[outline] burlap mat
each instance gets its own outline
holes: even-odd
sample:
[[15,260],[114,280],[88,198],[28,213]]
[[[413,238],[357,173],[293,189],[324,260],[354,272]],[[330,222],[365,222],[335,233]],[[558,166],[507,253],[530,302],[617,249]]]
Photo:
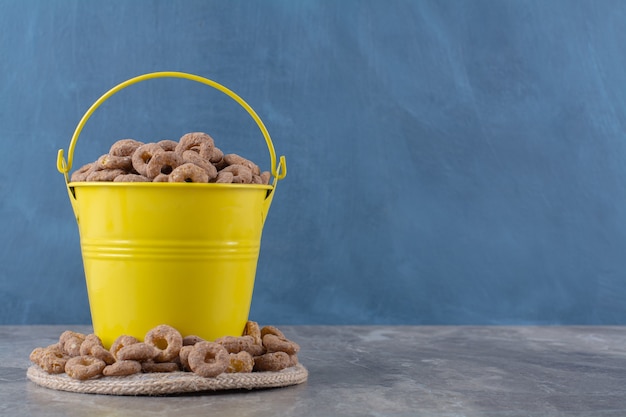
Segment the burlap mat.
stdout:
[[209,391],[214,391],[244,389],[248,390],[281,387],[299,384],[305,382],[308,377],[308,371],[303,365],[299,364],[293,367],[276,372],[265,372],[222,374],[214,378],[205,378],[190,372],[158,373],[144,373],[121,377],[105,377],[84,381],[75,380],[64,374],[52,375],[45,372],[38,365],[33,365],[27,369],[27,377],[36,384],[51,389],[81,393],[136,396],[141,395],[162,395]]

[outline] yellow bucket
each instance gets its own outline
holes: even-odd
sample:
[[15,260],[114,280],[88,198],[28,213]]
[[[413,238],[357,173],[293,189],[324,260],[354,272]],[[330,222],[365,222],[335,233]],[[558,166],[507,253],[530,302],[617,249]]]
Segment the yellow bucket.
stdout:
[[[181,72],[155,72],[135,77],[112,88],[92,105],[78,124],[70,143],[66,161],[63,150],[58,151],[57,168],[64,175],[69,196],[78,225],[86,282],[94,331],[108,347],[118,335],[127,334],[142,339],[148,330],[162,323],[174,326],[184,335],[194,334],[210,340],[227,335],[241,335],[249,314],[263,227],[278,181],[286,176],[285,156],[281,156],[277,167],[274,147],[266,128],[252,108],[231,90],[209,79]],[[184,78],[211,86],[231,97],[251,115],[260,129],[268,146],[273,180],[271,185],[239,184],[69,182],[75,145],[85,123],[96,109],[113,94],[137,82],[160,77]]]

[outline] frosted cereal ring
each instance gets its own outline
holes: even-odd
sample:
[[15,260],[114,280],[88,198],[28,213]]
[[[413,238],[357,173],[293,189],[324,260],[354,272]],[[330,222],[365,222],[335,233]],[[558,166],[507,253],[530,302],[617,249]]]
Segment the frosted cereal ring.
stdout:
[[262,337],[263,342],[263,346],[266,348],[267,352],[284,352],[289,355],[293,355],[297,353],[300,349],[298,344],[285,338],[282,338],[276,335],[272,334],[267,334]]
[[169,182],[169,175],[163,174],[159,174],[151,181],[154,182]]
[[290,357],[287,353],[283,352],[271,352],[254,358],[254,371],[265,372],[267,371],[276,372],[289,367],[291,363]]
[[131,360],[124,360],[122,361],[118,361],[112,364],[105,367],[102,372],[104,376],[123,376],[132,375],[138,373],[142,371],[142,366],[140,362]]
[[159,354],[159,350],[153,346],[143,342],[139,342],[123,347],[117,351],[116,360],[133,360],[141,362],[145,361],[152,360]]
[[195,344],[193,345],[186,345],[182,347],[179,353],[179,358],[183,370],[191,370],[188,359],[191,352],[192,351]]
[[115,362],[115,359],[111,353],[111,352],[105,349],[100,338],[94,334],[88,334],[85,339],[80,346],[80,356],[92,356],[102,360],[108,365],[110,365]]
[[169,175],[174,169],[183,164],[183,159],[179,155],[172,151],[162,151],[164,152],[154,154],[147,164],[145,172],[145,176],[151,179],[155,178],[158,174],[164,174]]
[[223,157],[225,162],[229,165],[242,165],[246,167],[255,175],[260,175],[260,168],[256,164],[251,161],[236,154],[228,154]]
[[229,336],[225,336],[216,340],[215,342],[220,344],[225,347],[228,353],[238,353],[244,351],[249,353],[254,356],[258,356],[265,353],[263,346],[259,344],[255,344],[254,338],[251,336],[245,336],[237,337]]
[[140,342],[135,337],[127,335],[121,335],[115,340],[111,346],[110,351],[114,357],[114,358],[120,360],[117,356],[118,352],[123,348]]
[[236,164],[234,165],[230,165],[222,169],[220,172],[230,172],[233,174],[233,178],[232,183],[242,183],[247,184],[251,183],[252,179],[252,171],[247,167],[243,165]]
[[199,336],[195,335],[188,335],[183,338],[183,346],[192,346],[199,342],[205,341],[204,339]]
[[253,339],[255,344],[262,344],[262,340],[261,335],[260,328],[257,322],[252,321],[248,321],[245,326],[244,328],[243,335],[246,336],[251,336]]
[[226,371],[229,364],[229,354],[223,346],[217,343],[205,341],[195,344],[189,354],[188,359],[189,367],[194,373],[207,378],[216,376]]
[[227,373],[248,373],[253,371],[254,365],[254,360],[252,355],[244,351],[237,353],[233,353],[229,354],[229,364],[226,370]]
[[98,158],[96,162],[95,169],[98,170],[120,169],[126,171],[130,171],[132,168],[132,158],[129,156],[116,156],[105,154]]
[[139,174],[134,174],[130,173],[132,174],[124,174],[116,176],[113,181],[116,182],[150,182],[154,181],[149,178]]
[[165,152],[160,146],[155,143],[150,143],[139,146],[135,151],[132,156],[132,166],[138,173],[142,175],[147,176],[146,172],[148,163],[152,158],[155,154]]
[[68,330],[63,332],[60,336],[58,345],[61,351],[71,356],[80,356],[80,347],[83,342],[86,338],[86,335],[84,334]]
[[164,139],[156,143],[158,145],[166,151],[175,151],[176,148],[178,144],[178,142],[171,140]]
[[209,180],[217,177],[217,169],[209,160],[202,158],[199,154],[192,150],[188,150],[183,152],[182,156],[184,163],[192,163],[204,169],[208,176]]
[[271,175],[269,171],[265,171],[261,173],[260,176],[262,180],[263,184],[269,184],[271,177]]
[[109,154],[113,156],[132,156],[136,149],[144,144],[139,141],[132,139],[123,139],[114,143],[109,150]]
[[45,348],[38,348],[34,349],[30,356],[30,360],[39,366],[45,371],[50,374],[59,374],[64,372],[66,363],[69,358],[69,356],[62,351],[57,345],[52,345]]
[[218,170],[226,166],[227,166],[227,164],[224,160],[224,154],[219,148],[215,147],[214,147],[209,158],[209,161],[214,164]]
[[185,134],[181,137],[176,148],[177,153],[182,156],[184,151],[192,149],[196,150],[200,156],[206,159],[210,159],[214,145],[214,141],[208,134],[201,132],[193,132]]
[[173,327],[166,325],[159,325],[148,332],[144,339],[145,343],[154,346],[158,351],[158,353],[154,359],[155,362],[168,362],[173,360],[178,356],[183,344],[183,339],[180,333]]
[[270,334],[272,334],[277,336],[283,339],[287,339],[283,332],[276,327],[274,326],[264,326],[260,331],[262,339],[265,335]]
[[215,179],[215,183],[232,183],[233,181],[234,176],[232,172],[228,172],[220,171]]
[[71,182],[86,181],[87,176],[95,169],[95,163],[91,163],[84,165],[77,170],[72,173],[71,178]]
[[126,174],[126,171],[121,169],[107,169],[103,170],[95,170],[88,175],[85,181],[97,181],[112,182],[117,176]]
[[178,364],[174,362],[160,362],[158,363],[156,362],[149,361],[141,363],[141,368],[143,372],[148,373],[167,373],[179,371],[180,369]]
[[175,168],[169,176],[169,182],[185,182],[204,183],[208,182],[209,177],[207,173],[203,169],[196,165],[192,163],[185,163]]
[[65,372],[70,378],[81,380],[86,380],[101,375],[103,370],[106,366],[105,362],[100,359],[90,356],[78,356],[69,359],[65,366]]

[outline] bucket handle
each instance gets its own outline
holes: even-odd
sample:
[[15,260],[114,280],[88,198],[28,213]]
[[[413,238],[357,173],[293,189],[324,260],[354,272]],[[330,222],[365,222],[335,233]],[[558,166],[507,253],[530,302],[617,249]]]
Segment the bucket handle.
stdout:
[[145,80],[157,78],[182,78],[202,83],[210,86],[222,92],[234,100],[246,110],[256,123],[264,137],[270,154],[271,173],[274,178],[274,187],[279,179],[283,179],[286,175],[286,161],[285,156],[280,156],[278,166],[276,164],[276,155],[273,143],[267,130],[261,119],[252,108],[244,100],[231,90],[216,82],[206,78],[199,76],[182,72],[167,71],[165,72],[155,72],[137,76],[119,84],[111,89],[99,98],[87,111],[83,116],[75,130],[70,142],[67,161],[64,156],[64,149],[59,149],[57,157],[57,170],[64,175],[66,183],[69,183],[69,179],[68,174],[72,167],[74,150],[79,136],[86,122],[100,105],[114,94],[131,85]]

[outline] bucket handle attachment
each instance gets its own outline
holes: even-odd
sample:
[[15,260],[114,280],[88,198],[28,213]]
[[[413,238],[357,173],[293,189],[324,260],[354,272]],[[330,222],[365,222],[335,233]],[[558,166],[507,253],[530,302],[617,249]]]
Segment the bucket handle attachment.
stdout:
[[[83,116],[75,130],[70,142],[67,161],[64,156],[64,149],[59,149],[57,157],[57,170],[64,175],[66,184],[70,183],[68,174],[72,167],[74,151],[78,138],[86,122],[100,105],[114,94],[127,87],[136,83],[147,80],[157,78],[181,78],[194,81],[208,85],[222,92],[234,100],[246,110],[256,123],[264,137],[270,154],[271,173],[274,178],[273,186],[275,187],[277,181],[283,179],[286,175],[286,161],[285,156],[280,156],[277,167],[276,160],[276,153],[268,131],[260,118],[252,108],[244,100],[231,90],[224,86],[212,80],[199,76],[182,72],[167,71],[149,73],[132,78],[115,86],[99,98],[87,111]],[[270,200],[274,193],[271,193]]]

